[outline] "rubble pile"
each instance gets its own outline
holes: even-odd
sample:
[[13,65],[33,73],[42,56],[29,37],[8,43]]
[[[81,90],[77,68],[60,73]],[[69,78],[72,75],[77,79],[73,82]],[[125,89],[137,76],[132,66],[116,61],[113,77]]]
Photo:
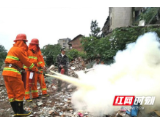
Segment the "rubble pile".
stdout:
[[[9,103],[7,94],[5,86],[2,82],[0,85],[0,117],[11,116],[13,115],[13,112],[11,108],[10,103]],[[0,77],[1,79],[1,75]]]
[[2,74],[2,71],[4,67],[4,63],[0,68],[0,86],[3,85],[4,82]]
[[[28,116],[31,117],[82,117],[78,114],[80,113],[74,109],[72,104],[71,103],[71,94],[72,92],[67,91],[63,91],[63,88],[61,92],[55,92],[56,88],[54,84],[50,84],[52,85],[47,85],[49,88],[48,94],[50,95],[49,97],[41,96],[41,98],[39,99],[34,100],[31,102],[25,102],[25,106],[27,111],[32,111],[32,115]],[[85,117],[89,117],[89,113],[88,112],[84,112],[86,113],[82,116]]]
[[[72,93],[76,91],[76,86],[71,85],[73,84],[65,83],[66,82],[62,81],[61,91],[59,93],[57,90],[58,80],[52,77],[45,77],[45,80],[47,88],[47,93],[49,94],[48,98],[47,96],[42,96],[41,93],[40,84],[38,84],[38,90],[40,97],[39,99],[35,99],[31,102],[24,101],[24,104],[25,110],[30,111],[32,111],[32,114],[29,116],[27,117],[93,117],[94,115],[86,111],[80,110],[82,111],[77,111],[74,107],[71,102],[71,99]],[[8,100],[7,94],[5,86],[2,75],[1,76],[2,72],[0,72],[0,117],[13,117],[13,111]],[[84,70],[85,69],[85,65],[83,60],[81,58],[77,58],[77,59],[69,64],[68,71],[68,75],[74,77],[78,77],[75,72],[76,71]],[[111,115],[107,115],[104,117],[131,117],[127,114],[126,114],[125,110],[120,109],[120,110],[116,112]],[[47,73],[49,74],[53,74],[50,71],[52,70],[57,72],[58,70],[56,66],[52,65],[47,69]],[[158,117],[160,116],[160,112],[156,111],[157,112],[154,111],[147,115],[147,116],[154,117]]]
[[2,71],[0,71],[0,87],[2,85],[3,87],[4,79],[3,81],[3,76],[1,75],[2,73]]
[[69,68],[74,67],[75,67],[76,72],[77,71],[80,70],[84,70],[85,69],[85,65],[84,60],[80,57],[78,58],[74,58],[76,59],[69,64]]
[[[72,92],[76,91],[76,87],[70,84],[63,82],[62,83],[62,88],[60,92],[57,92],[57,90],[58,80],[53,78],[54,77],[45,77],[45,80],[47,88],[47,92],[49,95],[49,97],[43,96],[41,94],[40,84],[37,85],[38,89],[39,95],[41,95],[39,99],[35,99],[30,102],[24,101],[24,104],[25,110],[30,111],[32,111],[32,114],[29,116],[27,117],[83,117],[89,117],[91,116],[88,112],[84,111],[76,111],[71,103],[71,96]],[[2,70],[0,73],[0,81],[1,79],[0,86],[0,117],[13,117],[13,111],[8,100],[7,94],[5,86],[2,75]],[[82,65],[82,63],[78,63],[78,59],[76,59],[76,61],[69,64],[68,71],[68,75],[74,77],[78,77],[74,71],[78,71],[84,69],[84,68]],[[52,74],[50,71],[52,70],[57,72],[58,70],[58,68],[56,66],[52,65],[47,69],[47,74]],[[79,60],[83,61],[84,60],[80,59]]]

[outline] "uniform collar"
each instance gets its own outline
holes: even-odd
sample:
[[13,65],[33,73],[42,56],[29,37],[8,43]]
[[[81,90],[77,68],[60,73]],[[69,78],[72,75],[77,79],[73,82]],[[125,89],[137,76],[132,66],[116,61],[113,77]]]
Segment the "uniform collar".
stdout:
[[61,53],[62,58],[64,56],[66,56]]

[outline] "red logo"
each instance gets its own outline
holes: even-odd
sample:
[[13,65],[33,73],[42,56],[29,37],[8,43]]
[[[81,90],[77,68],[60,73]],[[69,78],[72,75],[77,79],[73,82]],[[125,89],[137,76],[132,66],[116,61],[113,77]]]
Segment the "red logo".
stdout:
[[113,104],[115,106],[129,106],[133,105],[134,100],[135,96],[115,96]]

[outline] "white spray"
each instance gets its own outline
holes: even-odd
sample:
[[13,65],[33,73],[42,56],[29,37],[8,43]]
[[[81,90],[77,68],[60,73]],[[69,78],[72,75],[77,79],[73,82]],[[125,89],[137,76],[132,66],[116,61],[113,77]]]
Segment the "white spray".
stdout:
[[82,73],[79,74],[79,79],[82,83],[86,83],[91,86],[94,86],[95,89],[87,89],[79,87],[77,91],[73,93],[72,98],[72,102],[74,106],[77,110],[86,110],[90,112],[96,116],[101,116],[104,114],[110,114],[121,108],[113,105],[113,100],[116,95],[124,95],[147,96],[155,96],[156,100],[153,106],[148,106],[144,107],[146,111],[150,111],[156,109],[160,107],[160,50],[160,46],[159,39],[156,33],[150,32],[139,37],[136,42],[128,45],[124,51],[118,51],[115,57],[115,63],[111,65],[105,66],[107,65],[99,65],[95,67],[95,70],[91,71],[86,74]]

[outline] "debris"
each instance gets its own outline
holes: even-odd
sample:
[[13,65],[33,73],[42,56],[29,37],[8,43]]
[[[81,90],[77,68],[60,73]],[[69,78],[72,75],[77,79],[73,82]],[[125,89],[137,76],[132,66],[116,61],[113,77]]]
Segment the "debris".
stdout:
[[122,112],[126,112],[128,110],[124,107],[121,107],[120,111]]
[[[54,77],[46,77],[45,80],[47,88],[47,94],[51,95],[48,97],[44,96],[40,96],[40,99],[33,100],[33,102],[29,102],[23,101],[25,102],[24,106],[26,111],[32,111],[32,114],[28,117],[90,117],[94,116],[94,115],[87,111],[83,110],[76,111],[73,106],[71,102],[72,102],[72,93],[76,91],[76,86],[73,85],[68,83],[63,83],[61,91],[59,92],[55,91],[57,90],[58,80],[53,78]],[[13,111],[8,100],[6,89],[4,85],[4,80],[3,82],[1,76],[0,78],[0,82],[1,80],[0,87],[0,117],[13,117]],[[83,62],[83,60],[77,58],[76,60],[69,64],[69,66],[68,75],[74,77],[78,77],[76,73],[74,72],[78,71],[86,69],[85,68],[82,62]],[[129,117],[129,115],[125,113],[126,109],[123,107],[124,108],[120,107],[122,108],[117,112],[115,113],[113,117]],[[53,65],[47,69],[47,72],[53,74],[49,71],[52,70],[57,71],[57,68]],[[154,113],[150,113],[150,116],[155,117],[153,116],[158,117],[160,112],[160,111],[155,111]],[[39,83],[38,85],[39,94],[41,94],[41,91]],[[109,117],[111,116],[109,115],[105,115]]]
[[78,116],[81,117],[83,117],[83,114],[80,112],[78,112]]
[[38,107],[39,106],[43,105],[43,103],[41,102],[37,102]]
[[55,110],[51,110],[47,113],[50,115],[55,112],[53,111]]

